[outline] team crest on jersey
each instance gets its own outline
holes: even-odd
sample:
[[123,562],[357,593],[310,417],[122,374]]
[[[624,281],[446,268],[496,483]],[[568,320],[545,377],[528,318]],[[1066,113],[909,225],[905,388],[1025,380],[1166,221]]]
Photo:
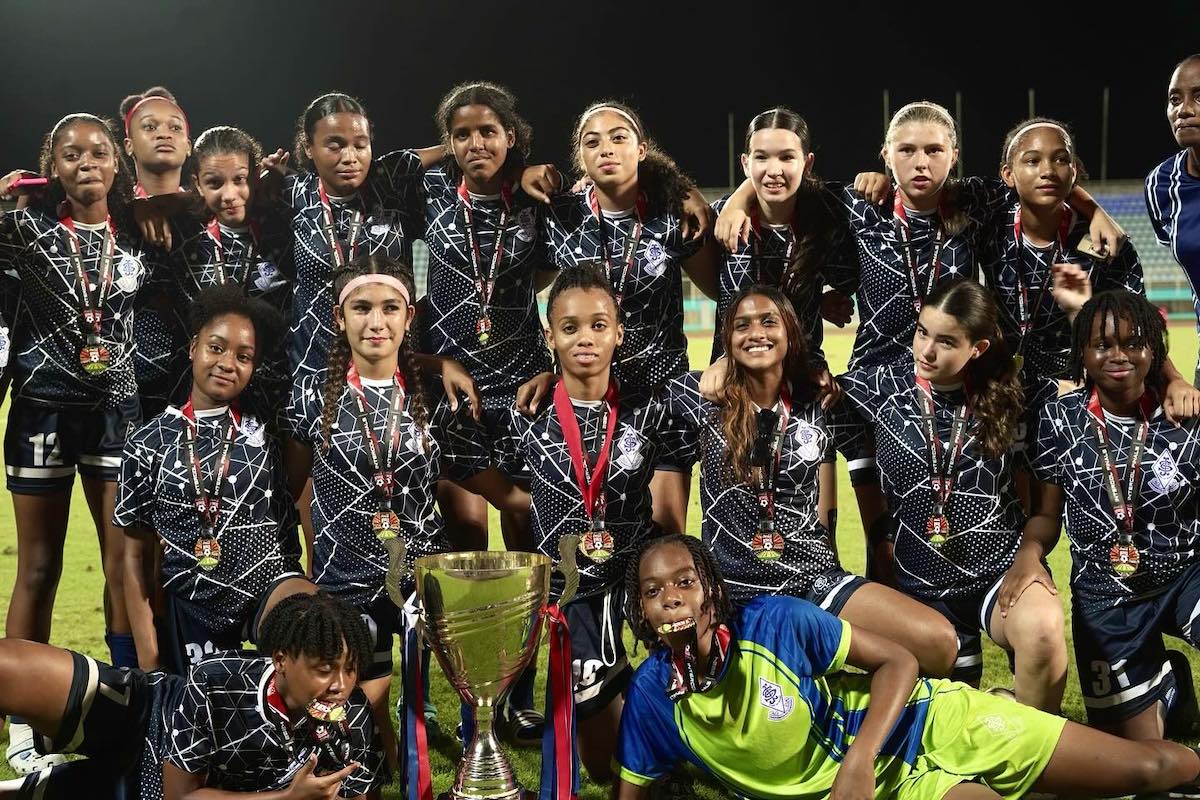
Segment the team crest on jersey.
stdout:
[[785,719],[793,712],[796,698],[786,695],[782,687],[760,676],[759,681],[760,690],[759,695],[760,704],[768,709],[768,720],[773,721],[781,721]]
[[258,289],[265,292],[271,287],[278,272],[274,264],[268,261],[259,261],[257,267],[258,275],[255,279],[255,284]]
[[0,326],[0,368],[6,367],[9,360],[10,345],[9,328]]
[[1166,494],[1179,488],[1180,484],[1178,467],[1168,451],[1164,451],[1155,461],[1152,468],[1154,476],[1149,482],[1152,489],[1161,494]]
[[370,226],[370,233],[372,236],[377,238],[385,236],[388,232],[389,228],[387,224],[383,222],[376,222]]
[[247,415],[242,418],[241,429],[242,433],[246,436],[248,446],[261,447],[265,445],[265,428],[257,418],[253,416]]
[[643,457],[640,452],[642,443],[640,437],[632,427],[626,426],[623,433],[617,443],[618,454],[615,459],[616,464],[622,469],[628,471],[634,471],[642,465]]
[[517,216],[518,228],[516,234],[517,238],[523,242],[528,242],[533,241],[536,235],[536,213],[532,207],[527,207],[520,210]]
[[424,440],[424,432],[415,421],[409,423],[406,429],[405,436],[407,449],[412,453],[422,453],[422,444]]
[[819,430],[805,421],[801,420],[797,428],[795,435],[798,456],[802,460],[808,462],[819,460],[821,455],[819,443],[820,439]]
[[131,255],[123,254],[117,266],[117,276],[115,283],[120,290],[125,293],[132,293],[137,291],[138,285],[138,279],[142,269],[141,263]]
[[646,262],[646,271],[652,276],[657,277],[663,273],[667,256],[666,250],[660,242],[656,240],[649,240],[644,251],[644,255]]

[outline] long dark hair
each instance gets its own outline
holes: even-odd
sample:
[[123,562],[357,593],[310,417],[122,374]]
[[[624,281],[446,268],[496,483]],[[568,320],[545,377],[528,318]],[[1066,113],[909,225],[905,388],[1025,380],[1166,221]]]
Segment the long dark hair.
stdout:
[[115,132],[115,123],[88,113],[79,112],[67,115],[57,122],[45,135],[39,153],[39,172],[50,181],[47,191],[32,203],[58,217],[58,206],[68,198],[59,178],[52,177],[54,150],[64,132],[74,124],[88,124],[99,128],[104,133],[112,148],[116,170],[112,185],[107,194],[108,213],[118,227],[129,229],[134,224],[129,209],[133,183],[131,175],[132,169],[122,155]]
[[1162,369],[1168,354],[1167,328],[1160,311],[1144,297],[1123,289],[1116,289],[1095,294],[1081,309],[1073,323],[1071,349],[1068,366],[1068,373],[1072,380],[1091,386],[1092,382],[1083,364],[1083,353],[1088,348],[1093,326],[1098,318],[1103,332],[1105,320],[1112,320],[1114,330],[1118,330],[1119,319],[1130,322],[1132,338],[1143,338],[1152,355],[1152,363],[1145,380],[1147,388],[1161,398],[1164,388]]
[[664,646],[658,634],[647,621],[642,607],[640,583],[640,563],[652,551],[661,547],[676,544],[685,547],[692,556],[705,598],[701,611],[712,610],[714,626],[725,622],[733,615],[733,607],[719,566],[710,549],[698,538],[682,534],[668,534],[643,543],[635,557],[628,561],[625,577],[625,613],[632,633],[636,640],[652,650]]
[[999,313],[992,294],[974,280],[961,279],[940,284],[926,301],[926,306],[934,308],[954,318],[964,329],[972,342],[988,339],[990,345],[980,356],[968,362],[965,385],[976,424],[975,435],[982,452],[990,458],[1000,458],[1011,446],[1023,411],[1024,395],[1016,364],[999,325]]
[[[328,355],[326,380],[324,387],[321,426],[323,451],[328,452],[332,425],[337,415],[339,401],[346,385],[346,371],[352,357],[352,350],[345,334],[337,334],[331,344]],[[410,298],[416,296],[411,268],[399,260],[381,254],[371,254],[358,257],[333,272],[332,280],[332,296],[337,299],[345,286],[356,277],[371,274],[386,275],[400,280],[407,290]],[[406,333],[397,354],[398,365],[405,381],[410,413],[419,430],[426,431],[428,414],[421,371],[414,358],[414,352],[410,343],[411,335]],[[428,447],[428,442],[423,439],[423,446]]]
[[601,109],[607,107],[619,110],[632,120],[635,128],[633,132],[638,141],[646,145],[646,157],[638,166],[638,184],[640,192],[645,195],[650,213],[657,214],[667,212],[681,215],[683,200],[695,186],[695,182],[682,171],[675,162],[648,137],[642,119],[629,105],[613,100],[605,100],[591,104],[578,118],[573,128],[573,138],[570,145],[575,167],[580,177],[587,175],[580,151],[582,129],[587,120]]
[[[822,180],[811,170],[806,170],[795,196],[796,202],[792,225],[796,240],[791,262],[785,266],[781,284],[786,293],[797,300],[817,290],[818,274],[826,261],[838,228],[838,223],[825,199]],[[744,151],[749,157],[753,133],[763,130],[781,129],[793,132],[799,138],[804,155],[813,152],[809,126],[804,118],[791,109],[779,106],[757,114],[748,125],[745,138]]]
[[786,335],[788,348],[783,365],[783,381],[792,388],[794,401],[801,405],[809,402],[815,397],[815,387],[809,375],[810,366],[808,345],[793,304],[778,287],[757,284],[740,290],[730,302],[722,321],[722,342],[727,358],[727,367],[724,384],[724,406],[721,412],[721,428],[726,443],[729,472],[738,483],[749,484],[753,480],[750,462],[750,452],[757,437],[757,416],[748,387],[749,379],[747,371],[734,357],[732,344],[734,321],[741,303],[750,296],[765,297],[777,306]]
[[[511,180],[519,179],[521,170],[525,165],[529,156],[533,132],[531,126],[518,112],[516,98],[509,89],[496,84],[481,81],[461,84],[451,89],[441,100],[435,114],[435,123],[447,152],[452,154],[450,138],[451,126],[455,112],[464,106],[479,105],[488,107],[499,119],[504,129],[513,134],[513,145],[509,148],[505,163],[502,168],[503,172]],[[450,170],[455,177],[461,176],[461,169],[454,158],[450,158]]]

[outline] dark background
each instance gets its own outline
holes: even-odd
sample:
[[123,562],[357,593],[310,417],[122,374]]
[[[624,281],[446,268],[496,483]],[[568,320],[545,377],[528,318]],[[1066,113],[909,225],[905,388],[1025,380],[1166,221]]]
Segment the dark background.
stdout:
[[0,36],[5,56],[0,81],[0,170],[35,166],[39,140],[60,116],[79,109],[114,117],[122,96],[161,83],[176,93],[190,118],[193,135],[215,123],[242,126],[270,148],[291,145],[295,119],[314,96],[335,88],[361,97],[376,128],[376,153],[434,142],[433,110],[442,94],[460,80],[489,79],[511,87],[534,130],[534,160],[566,165],[571,125],[588,102],[607,97],[627,100],[642,112],[651,136],[704,186],[724,185],[728,179],[727,113],[733,112],[739,152],[745,126],[753,114],[775,104],[787,104],[807,117],[814,134],[818,173],[835,180],[877,166],[883,126],[882,90],[889,89],[892,108],[926,97],[954,109],[955,90],[963,91],[963,163],[968,174],[993,173],[1004,132],[1027,114],[1028,88],[1036,91],[1036,111],[1069,122],[1094,179],[1100,175],[1101,89],[1111,90],[1109,178],[1139,178],[1175,149],[1165,117],[1165,90],[1174,63],[1200,48],[1195,1],[1120,4],[983,3],[727,3],[719,19],[711,4],[564,2],[411,2],[192,0],[69,2],[65,0],[6,0],[0,4]]

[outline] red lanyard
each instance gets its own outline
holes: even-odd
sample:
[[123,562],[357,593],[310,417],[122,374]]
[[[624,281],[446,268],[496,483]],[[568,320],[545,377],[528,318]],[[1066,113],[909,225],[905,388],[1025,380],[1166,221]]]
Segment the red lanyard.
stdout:
[[922,421],[926,438],[931,487],[934,496],[932,517],[944,519],[957,476],[959,459],[966,439],[967,422],[971,414],[969,401],[956,410],[952,421],[950,446],[944,449],[938,435],[932,386],[928,380],[918,376],[915,379],[922,408]]
[[472,264],[474,285],[478,296],[481,317],[486,318],[488,309],[504,251],[503,240],[512,207],[512,194],[511,185],[506,182],[501,185],[501,196],[503,207],[496,227],[494,249],[490,264],[486,272],[483,271],[481,251],[475,229],[472,202],[464,179],[459,185],[458,193],[462,206],[470,259]]
[[1024,268],[1023,259],[1024,242],[1023,241],[1020,204],[1015,210],[1013,228],[1016,251],[1014,269],[1018,286],[1018,314],[1019,338],[1015,351],[1015,358],[1021,356],[1027,335],[1031,331],[1038,312],[1053,281],[1053,266],[1060,254],[1066,251],[1066,240],[1071,228],[1072,215],[1069,208],[1063,206],[1056,242],[1052,248],[1045,276],[1033,306],[1029,307],[1029,290],[1023,277]]
[[906,210],[903,204],[900,192],[896,190],[894,198],[894,218],[897,236],[902,246],[906,263],[913,306],[918,316],[922,308],[925,298],[929,296],[936,284],[941,262],[945,238],[944,230],[939,219],[937,223],[929,274],[925,290],[922,294],[919,283],[917,256],[911,244],[911,234]]
[[[231,280],[226,273],[225,251],[222,243],[220,224],[215,218],[207,224],[207,232],[214,244],[215,249],[216,261],[213,266],[216,272],[218,285],[223,285]],[[255,258],[258,248],[258,234],[255,223],[251,222],[249,228],[250,242],[247,246],[242,258],[245,263],[245,272],[241,281],[234,281],[242,283],[243,287],[249,282],[250,271],[254,268]]]
[[193,503],[199,514],[202,526],[202,538],[214,538],[219,518],[221,499],[221,485],[228,476],[231,465],[231,450],[240,426],[241,415],[235,404],[230,406],[222,437],[222,449],[210,482],[204,480],[203,465],[196,452],[197,427],[196,414],[191,398],[181,409],[185,422],[185,444],[190,467],[189,471],[193,492]]
[[617,299],[617,304],[620,308],[624,295],[625,285],[635,260],[637,247],[643,231],[647,202],[644,194],[640,193],[635,207],[636,223],[630,235],[625,238],[622,247],[622,267],[619,277],[614,281],[614,271],[606,227],[607,221],[604,216],[593,188],[588,195],[589,206],[598,223],[602,256],[606,267],[606,273]]
[[393,466],[400,439],[400,422],[405,404],[405,384],[401,373],[398,368],[393,375],[393,390],[383,436],[388,443],[385,451],[371,425],[370,411],[360,377],[352,361],[346,370],[346,381],[354,389],[355,412],[371,462],[376,490],[381,493],[385,502],[392,498],[394,486]]
[[[755,282],[762,284],[763,280],[761,262],[762,232],[758,207],[756,203],[751,210],[751,219],[754,236],[752,240],[752,259],[755,271]],[[787,227],[787,242],[785,251],[782,257],[783,263],[783,269],[781,273],[781,281],[791,263],[796,243],[796,237],[794,228],[790,223]]]
[[619,401],[616,383],[611,380],[603,399],[605,407],[604,439],[594,465],[589,472],[587,458],[584,453],[582,437],[574,406],[560,378],[554,390],[553,400],[583,502],[585,514],[594,526],[603,526],[606,504],[604,489],[608,463],[619,411]]
[[73,220],[69,215],[59,219],[66,231],[69,248],[68,256],[80,288],[82,310],[81,316],[85,326],[90,329],[95,337],[100,337],[103,314],[103,304],[112,281],[112,268],[115,252],[116,231],[110,216],[106,220],[106,231],[104,241],[102,245],[96,285],[91,284],[82,260],[82,251]]
[[[348,261],[336,234],[336,223],[329,199],[322,183],[318,179],[318,194],[322,209],[322,229],[330,249],[335,268],[340,268]],[[350,252],[350,259],[354,258],[357,252],[357,242],[362,225],[363,214],[360,209],[355,211],[352,217],[349,230],[347,245]]]
[[782,455],[782,444],[790,417],[792,402],[788,386],[782,385],[780,391],[780,402],[783,410],[778,414],[778,421],[773,432],[771,449],[764,463],[757,465],[759,472],[757,495],[759,507],[760,523],[764,521],[773,522],[775,517],[775,491]]
[[1100,454],[1105,474],[1105,485],[1114,514],[1121,529],[1119,536],[1120,544],[1127,545],[1132,541],[1135,511],[1140,486],[1139,481],[1141,459],[1155,407],[1154,402],[1149,394],[1143,394],[1139,401],[1139,409],[1142,417],[1130,444],[1130,450],[1126,465],[1126,478],[1124,488],[1110,448],[1104,411],[1100,403],[1098,389],[1093,388],[1088,403],[1089,421],[1098,441]]

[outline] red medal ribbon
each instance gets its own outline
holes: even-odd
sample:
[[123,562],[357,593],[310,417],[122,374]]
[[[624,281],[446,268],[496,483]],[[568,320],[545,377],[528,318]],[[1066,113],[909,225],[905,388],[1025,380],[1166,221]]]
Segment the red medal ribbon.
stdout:
[[[216,257],[214,265],[217,276],[217,284],[222,285],[230,281],[225,270],[224,250],[219,222],[215,219],[210,220],[206,227],[207,232],[214,244]],[[241,283],[245,289],[249,281],[250,272],[254,267],[258,246],[259,235],[256,224],[250,221],[249,230],[251,241],[244,252],[242,260],[245,264],[245,272],[241,281],[234,281]]]
[[934,497],[933,518],[944,518],[957,476],[959,459],[966,440],[967,422],[972,413],[969,400],[955,411],[952,423],[950,447],[944,449],[938,436],[932,387],[929,381],[917,375],[914,379],[919,390],[918,394],[922,405],[922,419],[927,446],[930,481]]
[[635,260],[637,247],[644,229],[644,221],[648,201],[643,193],[639,193],[635,209],[636,222],[632,232],[625,238],[622,248],[622,265],[619,280],[614,280],[614,269],[607,236],[606,221],[593,186],[588,195],[588,205],[598,222],[602,257],[605,263],[606,273],[617,299],[617,304],[620,308],[624,293],[624,287]]
[[185,419],[185,445],[190,466],[189,475],[191,479],[194,497],[193,502],[199,514],[203,526],[202,537],[214,538],[222,499],[221,485],[228,475],[231,465],[231,450],[241,424],[241,414],[235,404],[230,405],[222,436],[222,447],[210,485],[206,485],[203,473],[203,464],[196,452],[197,424],[193,402],[190,398],[180,411]]
[[583,501],[584,513],[595,526],[603,521],[606,503],[604,492],[607,468],[619,410],[619,401],[616,383],[611,380],[603,399],[606,409],[605,437],[594,466],[588,471],[588,460],[584,453],[581,433],[574,407],[561,377],[554,390],[553,401]]
[[760,479],[757,493],[760,513],[760,530],[764,521],[773,522],[775,518],[775,488],[782,455],[782,444],[790,417],[792,401],[786,382],[780,389],[780,402],[782,407],[772,440],[769,463],[760,466]]
[[387,448],[383,447],[370,422],[370,409],[361,380],[355,365],[352,360],[346,370],[346,382],[354,389],[355,411],[374,473],[376,488],[382,495],[381,505],[388,505],[393,493],[394,477],[392,470],[400,439],[400,421],[404,409],[406,397],[404,378],[398,367],[393,375],[393,391],[384,431]]
[[936,225],[936,229],[929,275],[924,293],[920,290],[917,257],[911,245],[910,228],[906,210],[899,191],[895,191],[893,209],[897,236],[903,249],[907,268],[912,302],[918,316],[922,308],[925,298],[931,293],[937,281],[945,239],[944,229],[940,222]]
[[553,742],[553,765],[552,788],[554,800],[573,800],[575,793],[575,711],[570,630],[567,620],[557,604],[550,604],[544,608],[544,617],[549,629],[549,665],[548,684]]
[[495,232],[495,241],[493,253],[487,273],[483,272],[481,249],[475,231],[473,205],[464,179],[460,183],[457,193],[462,205],[464,221],[468,242],[468,249],[473,271],[474,283],[478,297],[481,318],[487,318],[487,312],[499,270],[504,251],[503,241],[512,206],[512,185],[505,181],[501,187],[501,197],[503,206]]
[[1063,206],[1055,245],[1051,252],[1046,274],[1033,306],[1029,307],[1029,290],[1023,278],[1023,241],[1021,217],[1021,208],[1018,203],[1014,216],[1013,230],[1016,249],[1015,273],[1018,284],[1018,326],[1020,338],[1014,351],[1015,356],[1022,353],[1027,335],[1031,331],[1046,294],[1052,285],[1053,280],[1052,269],[1057,257],[1066,252],[1066,241],[1072,225],[1072,212],[1067,206]]
[[[340,268],[348,261],[336,234],[336,223],[329,199],[323,184],[318,179],[318,194],[322,209],[322,230],[330,248],[335,268]],[[354,258],[357,252],[357,242],[362,225],[363,213],[360,209],[355,211],[351,221],[348,238],[348,246],[350,253],[350,259]]]
[[[752,260],[755,270],[755,283],[763,283],[761,262],[762,233],[759,208],[756,202],[752,207],[750,215],[754,235],[751,241],[752,253]],[[797,240],[794,227],[789,222],[786,248],[782,257],[784,266],[781,275],[781,280],[786,274],[788,268],[791,264],[794,251]]]
[[107,230],[102,244],[96,285],[92,286],[82,259],[82,250],[72,217],[65,216],[59,219],[67,234],[68,248],[68,256],[80,288],[82,310],[81,315],[85,331],[90,328],[93,336],[98,338],[101,334],[104,302],[112,282],[112,265],[115,255],[116,231],[111,217],[106,218]]
[[1128,546],[1132,541],[1135,519],[1135,509],[1140,487],[1139,482],[1141,458],[1156,405],[1150,393],[1144,393],[1139,400],[1139,409],[1141,416],[1136,432],[1131,439],[1130,450],[1126,466],[1126,479],[1124,488],[1111,450],[1107,431],[1105,413],[1099,399],[1099,390],[1093,387],[1088,404],[1089,421],[1098,441],[1101,458],[1105,472],[1105,485],[1114,514],[1120,528],[1119,543]]

